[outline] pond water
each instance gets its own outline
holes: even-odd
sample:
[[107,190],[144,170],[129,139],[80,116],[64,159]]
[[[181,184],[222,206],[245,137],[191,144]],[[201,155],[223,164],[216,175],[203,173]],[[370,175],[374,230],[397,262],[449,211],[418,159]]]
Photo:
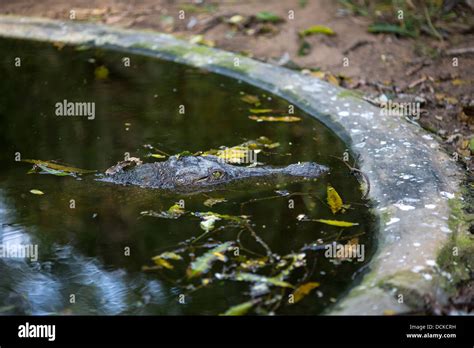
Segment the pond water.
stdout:
[[[296,107],[293,116],[302,117],[299,122],[257,122],[248,118],[254,106],[242,100],[245,95],[258,96],[261,109],[288,110],[288,102],[252,86],[232,79],[174,63],[122,53],[12,40],[0,40],[0,77],[0,243],[3,247],[24,244],[38,247],[38,259],[0,257],[0,312],[7,314],[164,314],[219,314],[238,304],[249,303],[247,314],[318,314],[334,304],[357,280],[374,250],[373,221],[357,179],[341,160],[346,147],[330,130]],[[53,160],[76,167],[104,171],[128,155],[150,162],[161,160],[147,156],[152,153],[178,154],[184,151],[196,152],[239,144],[266,136],[273,145],[258,153],[259,163],[276,166],[312,160],[330,167],[331,173],[315,181],[251,187],[190,195],[167,193],[94,181],[94,174],[79,177],[27,174],[33,166],[17,159]],[[336,241],[343,244],[355,241],[365,248],[364,261],[325,257],[325,251],[310,246]],[[294,289],[260,281],[239,281],[231,276],[238,270],[253,273],[250,264],[254,262],[254,273],[274,279],[287,269],[294,255],[299,255],[300,264],[279,279],[293,285]],[[235,216],[248,215],[248,225],[230,224],[225,219],[215,222],[215,229],[204,235],[200,218],[191,213],[208,211]],[[56,104],[65,101],[94,103],[95,116],[56,116]],[[186,274],[189,264],[211,250],[214,260],[210,269],[191,279]],[[348,206],[345,212],[333,214],[326,200],[328,185],[332,185]],[[167,259],[173,269],[143,270],[144,266],[153,267],[152,257],[167,251],[178,253],[180,260]],[[144,211],[166,211],[178,201],[188,213],[174,219],[145,216]],[[309,218],[355,222],[359,225],[344,228],[313,221],[301,221],[301,213]],[[211,249],[226,241],[232,242],[232,248],[213,254]],[[211,207],[203,204],[210,196],[227,200]],[[313,284],[297,291],[297,302],[289,300],[297,287],[308,283]],[[260,241],[276,256],[273,264],[265,258],[267,250]],[[31,194],[32,189],[43,191],[43,195]]]

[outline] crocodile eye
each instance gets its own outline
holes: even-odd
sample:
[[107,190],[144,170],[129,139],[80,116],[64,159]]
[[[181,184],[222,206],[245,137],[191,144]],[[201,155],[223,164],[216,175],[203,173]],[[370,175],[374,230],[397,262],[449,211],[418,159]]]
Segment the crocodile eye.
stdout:
[[218,171],[217,170],[212,172],[212,176],[214,179],[218,179],[222,177],[223,173],[224,172]]

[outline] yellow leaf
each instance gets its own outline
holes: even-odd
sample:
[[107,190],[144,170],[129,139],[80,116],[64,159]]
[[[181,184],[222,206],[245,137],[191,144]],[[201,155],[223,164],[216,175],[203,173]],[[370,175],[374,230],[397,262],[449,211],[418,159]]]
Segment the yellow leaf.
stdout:
[[205,200],[203,204],[209,207],[215,206],[213,205],[220,203],[228,201],[224,198],[210,198],[206,200]]
[[102,66],[97,67],[94,72],[95,74],[96,79],[100,80],[101,79],[107,79],[109,74],[109,72],[108,68],[102,65]]
[[320,283],[316,282],[308,282],[298,287],[293,293],[294,299],[294,303],[295,303],[299,302],[302,298],[309,294],[313,289],[320,286]]
[[248,117],[250,118],[249,119],[259,122],[297,122],[301,120],[301,118],[294,116],[260,116],[252,115]]
[[311,72],[311,75],[315,77],[320,79],[324,79],[324,78],[326,75],[326,73],[322,71],[313,71],[315,72]]
[[310,35],[317,34],[331,35],[335,35],[335,32],[330,28],[326,26],[320,25],[315,25],[310,27],[305,30],[299,32],[299,34],[302,38],[303,37]]
[[30,189],[30,193],[37,195],[44,195],[44,192],[41,191],[36,189],[32,189],[31,191]]
[[213,255],[217,257],[217,259],[223,262],[225,262],[227,259],[222,253],[218,252],[214,252]]
[[339,81],[334,75],[330,74],[328,74],[327,78],[328,82],[334,85],[339,86]]
[[467,83],[468,82],[460,79],[455,79],[451,81],[452,85],[457,86],[462,85]]
[[202,45],[210,47],[214,47],[215,46],[215,42],[214,41],[205,39],[203,35],[193,35],[189,41],[190,43],[195,44]]
[[173,269],[174,267],[173,265],[163,258],[159,256],[157,256],[153,258],[153,260],[157,266],[162,267],[169,269]]
[[256,106],[257,108],[260,104],[261,106],[261,103],[258,97],[253,95],[248,95],[248,94],[241,97],[241,100],[249,104],[252,104]]
[[445,100],[447,103],[454,105],[458,103],[458,99],[454,97],[446,97]]
[[349,227],[359,225],[358,223],[348,222],[344,221],[332,220],[320,219],[316,219],[318,220],[313,220],[315,221],[323,223],[329,225],[343,227]]
[[240,316],[244,315],[254,306],[254,302],[253,301],[249,301],[238,305],[236,305],[228,309],[228,310],[224,313],[220,315],[227,316]]
[[160,159],[166,158],[166,156],[159,154],[152,154],[149,156]]
[[262,113],[269,113],[273,111],[273,109],[249,109],[250,112],[253,113],[259,114]]
[[335,189],[330,185],[328,185],[327,190],[327,202],[333,214],[334,214],[340,211],[343,207],[343,202],[341,198]]

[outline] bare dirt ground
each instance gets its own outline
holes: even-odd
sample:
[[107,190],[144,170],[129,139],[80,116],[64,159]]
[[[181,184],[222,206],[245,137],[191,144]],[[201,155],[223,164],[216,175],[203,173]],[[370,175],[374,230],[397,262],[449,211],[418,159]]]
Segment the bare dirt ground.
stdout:
[[[441,39],[426,35],[415,38],[401,38],[393,34],[372,34],[367,31],[371,18],[353,15],[337,1],[323,0],[266,0],[219,1],[125,0],[1,0],[0,13],[70,20],[71,10],[75,11],[75,20],[89,20],[122,27],[157,30],[228,50],[243,53],[258,59],[302,70],[348,88],[358,90],[375,103],[383,102],[385,97],[402,102],[419,102],[421,106],[421,116],[417,122],[430,131],[440,136],[446,150],[470,170],[474,168],[471,156],[474,152],[474,125],[474,25],[452,25],[446,29],[448,35]],[[305,55],[300,55],[302,40],[298,35],[300,31],[314,25],[323,25],[332,29],[336,35],[312,35],[305,38],[307,45]],[[277,23],[263,23],[247,19],[262,11],[268,11],[281,17],[284,21]],[[464,16],[473,16],[472,8],[465,3],[461,10]],[[460,1],[446,1],[453,4]]]

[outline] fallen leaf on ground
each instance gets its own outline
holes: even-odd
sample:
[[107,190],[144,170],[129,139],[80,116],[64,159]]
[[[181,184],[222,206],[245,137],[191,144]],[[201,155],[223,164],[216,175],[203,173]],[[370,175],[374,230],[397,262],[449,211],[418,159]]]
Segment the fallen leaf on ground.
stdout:
[[335,32],[330,28],[326,26],[320,25],[315,25],[299,32],[299,36],[303,37],[316,34],[331,35],[335,35]]

